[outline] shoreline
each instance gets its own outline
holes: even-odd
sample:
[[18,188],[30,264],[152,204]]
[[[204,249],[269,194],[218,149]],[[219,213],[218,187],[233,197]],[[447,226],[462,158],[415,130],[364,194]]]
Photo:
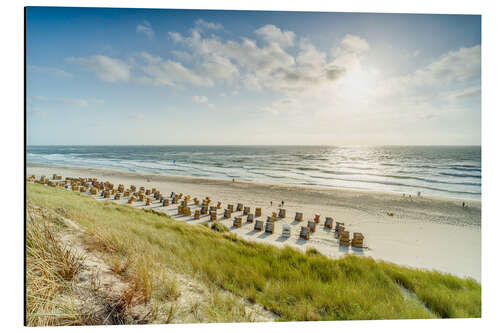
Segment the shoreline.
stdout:
[[[165,178],[165,180],[196,182],[208,184],[212,182],[224,184],[236,184],[236,183],[249,185],[262,186],[292,187],[309,189],[311,190],[348,192],[373,194],[392,196],[399,198],[402,196],[403,192],[378,191],[378,190],[328,186],[322,185],[305,185],[293,184],[269,183],[257,181],[237,180],[233,183],[232,180],[213,177],[207,178],[192,176],[186,176],[162,174],[148,173],[102,168],[96,167],[41,163],[37,162],[26,162],[26,169],[31,167],[40,168],[49,168],[53,167],[67,170],[79,169],[83,171],[100,172],[108,172],[134,175],[147,178],[158,177]],[[474,203],[473,207],[477,205],[481,206],[482,199],[476,199],[470,198],[466,199],[448,196],[428,195],[422,195],[421,198],[427,198],[433,200],[452,201]],[[407,197],[408,194],[413,195],[412,198],[419,199],[414,193],[404,193]]]
[[[469,201],[470,207],[464,209],[461,204],[463,200],[432,196],[404,198],[400,194],[372,191],[261,183],[188,177],[139,173],[105,169],[83,167],[48,165],[37,163],[27,163],[27,176],[34,174],[38,177],[43,174],[49,177],[54,173],[71,177],[96,177],[101,180],[107,180],[115,184],[143,186],[147,188],[156,187],[163,193],[180,192],[199,198],[209,196],[216,201],[222,201],[222,207],[240,202],[253,208],[262,207],[262,220],[276,210],[283,199],[288,216],[282,221],[278,220],[275,234],[269,235],[253,233],[253,225],[244,223],[242,228],[232,229],[232,218],[219,220],[244,239],[262,242],[277,246],[289,245],[302,250],[313,247],[329,257],[338,258],[348,252],[415,268],[435,269],[463,277],[471,277],[481,282],[481,200]],[[324,216],[331,216],[336,221],[344,222],[348,231],[364,233],[367,248],[361,251],[341,248],[330,230],[323,228]],[[309,241],[303,242],[298,238],[298,231],[317,211],[321,216],[321,222]],[[161,207],[154,203],[149,207],[167,213],[175,219],[191,223],[202,223],[209,219],[203,215],[199,221],[177,216],[175,206]],[[284,222],[292,227],[292,238],[281,240],[281,229]],[[297,211],[304,213],[304,223],[294,223],[293,219]],[[393,217],[386,216],[388,211],[393,212]],[[140,208],[141,204],[133,204]]]

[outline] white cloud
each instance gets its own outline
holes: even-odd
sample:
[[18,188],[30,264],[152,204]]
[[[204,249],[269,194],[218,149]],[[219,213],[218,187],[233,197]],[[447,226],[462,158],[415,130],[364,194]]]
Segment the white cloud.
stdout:
[[136,31],[139,33],[143,33],[144,34],[150,39],[152,39],[154,36],[154,31],[151,24],[146,20],[142,23],[137,25]]
[[222,79],[227,81],[231,81],[233,77],[238,74],[238,70],[236,66],[228,59],[216,54],[211,55],[206,57],[204,62],[202,65],[203,70],[207,76],[212,77],[218,79]]
[[213,22],[209,22],[205,21],[202,19],[198,19],[195,23],[196,26],[199,27],[207,29],[218,30],[223,29],[223,27],[221,24]]
[[438,87],[441,91],[451,84],[463,82],[467,80],[474,80],[479,81],[481,76],[481,46],[477,45],[469,48],[460,48],[459,50],[451,51],[443,55],[428,65],[410,74],[403,76],[391,78],[383,82],[378,88],[379,95],[412,94],[422,93],[425,88],[430,93]]
[[368,51],[370,47],[369,43],[364,39],[356,35],[348,34],[347,33],[341,42],[341,46],[348,51],[350,51],[356,53],[360,53]]
[[419,55],[420,55],[421,51],[418,49],[413,52],[413,56],[416,57]]
[[101,100],[97,99],[84,99],[62,98],[50,98],[43,96],[35,96],[32,98],[32,102],[37,103],[37,102],[42,103],[65,105],[67,105],[81,107],[87,107],[91,104],[100,104],[105,103]]
[[82,57],[78,58],[73,57],[65,59],[69,63],[76,63],[93,72],[102,80],[107,82],[111,82],[128,81],[131,75],[130,72],[130,66],[124,62],[118,59],[111,58],[107,56],[101,55],[94,55],[86,58]]
[[255,29],[255,33],[260,36],[269,43],[276,43],[282,47],[289,47],[294,44],[295,34],[293,31],[282,30],[274,25],[269,24],[264,26],[263,26],[256,30]]
[[156,85],[166,85],[173,86],[177,84],[190,84],[198,86],[212,86],[213,82],[211,78],[202,76],[187,68],[178,62],[153,56],[145,52],[140,54],[145,63],[137,67],[146,75],[143,79],[143,82],[147,82]]
[[205,96],[193,96],[192,95],[191,100],[194,102],[199,104],[206,103],[208,102],[208,98]]
[[73,76],[72,75],[66,71],[63,70],[58,68],[52,67],[30,65],[29,64],[28,69],[34,72],[45,73],[51,74],[55,75],[59,77],[64,77],[68,78]]

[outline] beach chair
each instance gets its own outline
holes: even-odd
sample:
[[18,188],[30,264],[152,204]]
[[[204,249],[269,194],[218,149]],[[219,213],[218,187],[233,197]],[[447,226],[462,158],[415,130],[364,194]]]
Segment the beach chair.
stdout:
[[269,222],[274,222],[273,218],[271,216],[267,216],[266,223]]
[[335,232],[343,231],[345,227],[344,224],[345,223],[337,222],[336,223],[335,228]]
[[99,194],[98,193],[98,189],[96,187],[92,187],[90,190],[90,194],[95,195]]
[[304,239],[309,240],[310,238],[310,229],[307,227],[302,226],[301,228],[299,237]]
[[183,210],[183,215],[186,216],[191,216],[191,212],[190,207],[184,207]]
[[114,200],[120,200],[121,196],[120,192],[119,194],[118,192],[116,195],[115,193]]
[[232,204],[228,204],[227,209],[228,211],[229,209],[232,213],[234,210],[234,205]]
[[340,231],[339,234],[339,244],[345,246],[349,246],[350,242],[350,235],[348,231]]
[[268,233],[269,233],[273,234],[274,233],[275,223],[271,221],[272,222],[266,222],[265,227],[265,232]]
[[198,208],[196,211],[195,209],[194,218],[196,220],[200,219],[200,211]]
[[146,201],[145,205],[148,206],[152,204],[152,199],[148,197],[147,199],[146,197]]
[[[85,186],[81,186],[79,190],[80,190],[80,192],[84,193],[88,190],[87,189]],[[48,185],[51,186],[52,184],[52,182],[49,182]]]
[[285,237],[290,237],[291,235],[291,229],[290,225],[286,224],[284,224],[283,227],[282,232],[282,236]]
[[282,208],[278,210],[280,211],[279,212],[278,216],[281,218],[286,218],[286,210]]
[[351,246],[354,247],[359,248],[363,248],[363,242],[364,238],[363,234],[358,232],[354,232],[353,235],[353,237],[351,241]]
[[145,201],[145,196],[143,192],[140,192],[139,195],[139,201],[141,202]]
[[249,223],[253,223],[254,221],[254,215],[251,213],[250,212],[247,216],[247,221],[245,222]]
[[333,225],[333,218],[329,217],[326,217],[325,221],[324,226],[330,229],[332,229]]
[[243,215],[248,215],[250,212],[250,207],[246,206],[245,206],[243,210]]
[[135,202],[136,198],[135,196],[131,196],[128,201],[127,203],[129,204],[133,204],[131,203]]
[[183,196],[183,193],[179,193],[178,197],[179,197],[180,200]]
[[255,208],[255,217],[260,217],[262,213],[261,210],[261,208]]
[[225,209],[224,216],[224,217],[228,219],[231,218],[231,209]]
[[256,220],[254,227],[254,231],[255,230],[263,231],[264,225],[263,221],[259,220]]
[[184,207],[181,205],[179,205],[178,208],[178,215],[183,215]]
[[130,194],[130,189],[129,191],[128,189],[124,191],[124,197],[128,197]]
[[208,206],[204,205],[201,207],[201,214],[203,215],[208,214]]
[[239,203],[238,202],[236,209],[236,211],[242,211],[243,209],[243,204]]
[[153,194],[157,192],[157,189],[156,188],[152,188],[151,191]]
[[272,219],[274,223],[277,219],[277,213],[276,212],[272,212]]
[[240,217],[235,217],[233,222],[233,226],[238,228],[242,226],[242,218]]
[[199,205],[199,201],[198,198],[195,197],[193,200],[194,200],[194,204],[197,205]]
[[217,207],[216,205],[217,209],[220,209],[222,204],[219,200],[217,203]]
[[210,215],[210,221],[211,221],[213,222],[217,220],[217,213],[213,211]]
[[315,223],[319,223],[320,221],[320,215],[316,213],[314,216],[314,221]]
[[164,198],[162,202],[162,206],[165,207],[169,205],[169,200],[166,198]]
[[303,221],[303,213],[301,212],[296,212],[295,218],[294,220],[298,222],[299,222]]
[[172,200],[172,204],[178,204],[178,201],[179,199],[177,195],[175,195]]
[[104,199],[105,198],[110,198],[110,192],[109,191],[105,191]]
[[209,209],[210,214],[213,210],[214,211],[216,212],[217,210],[215,206],[210,206]]
[[311,232],[315,232],[316,230],[316,223],[313,221],[308,221],[307,227],[309,228]]

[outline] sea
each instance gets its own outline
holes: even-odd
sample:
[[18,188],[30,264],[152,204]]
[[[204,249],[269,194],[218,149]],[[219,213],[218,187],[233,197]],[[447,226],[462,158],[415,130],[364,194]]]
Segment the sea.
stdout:
[[161,175],[169,175],[270,183],[356,189],[403,193],[410,195],[424,195],[481,200],[481,146],[476,146],[27,146],[27,163],[91,167]]

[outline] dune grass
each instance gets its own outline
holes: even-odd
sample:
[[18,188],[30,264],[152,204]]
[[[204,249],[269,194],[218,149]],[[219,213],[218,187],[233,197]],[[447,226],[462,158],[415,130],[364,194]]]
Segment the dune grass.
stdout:
[[81,323],[81,317],[75,307],[66,295],[71,294],[71,283],[75,276],[81,268],[79,255],[62,246],[56,239],[56,226],[48,224],[43,218],[36,223],[33,216],[28,215],[26,223],[26,273],[27,277],[26,292],[26,322],[27,326],[73,325]]
[[[85,228],[93,241],[116,262],[132,258],[128,271],[141,271],[149,297],[157,298],[172,294],[171,291],[157,292],[162,284],[158,277],[165,268],[195,276],[214,288],[221,288],[256,303],[273,312],[283,321],[371,319],[481,317],[481,286],[475,280],[458,278],[449,274],[408,268],[359,256],[347,256],[337,260],[327,258],[314,249],[303,253],[290,247],[280,248],[269,245],[243,240],[223,230],[216,232],[202,225],[190,225],[174,220],[165,214],[150,210],[142,210],[109,202],[101,202],[85,195],[58,188],[51,188],[36,184],[27,184],[28,198],[41,206],[58,210]],[[415,295],[417,301],[404,295],[401,286]]]

